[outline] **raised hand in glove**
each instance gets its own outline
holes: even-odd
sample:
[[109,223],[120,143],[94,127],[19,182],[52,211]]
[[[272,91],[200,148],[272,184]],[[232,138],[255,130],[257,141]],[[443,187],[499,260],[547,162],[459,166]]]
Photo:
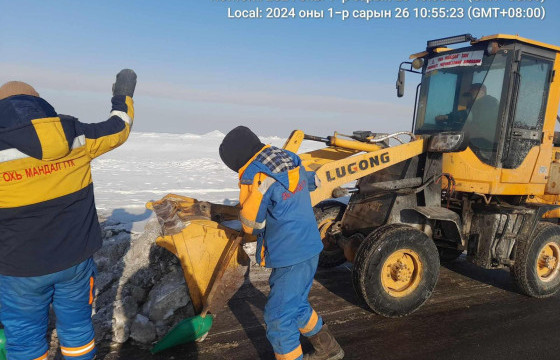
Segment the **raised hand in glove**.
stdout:
[[134,93],[136,85],[137,77],[136,73],[130,69],[123,69],[117,74],[115,83],[113,85],[113,96],[122,95],[132,97]]

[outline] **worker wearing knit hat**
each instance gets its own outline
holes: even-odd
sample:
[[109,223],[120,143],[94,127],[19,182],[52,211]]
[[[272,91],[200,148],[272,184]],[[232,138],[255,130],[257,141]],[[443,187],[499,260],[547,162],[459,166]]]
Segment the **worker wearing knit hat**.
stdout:
[[[240,208],[239,216],[244,232],[257,236],[256,260],[261,266],[273,269],[269,278],[270,291],[264,311],[264,319],[267,326],[267,337],[274,350],[276,359],[289,360],[338,360],[344,358],[344,352],[322,319],[310,305],[308,298],[323,246],[311,203],[310,192],[316,189],[315,173],[306,171],[298,155],[286,150],[263,144],[251,130],[244,126],[239,126],[228,132],[218,150],[222,160],[229,168],[238,173],[240,192],[239,196]],[[306,336],[315,349],[315,353],[304,355],[300,342],[300,335]]]
[[93,159],[115,148],[125,142],[130,132],[134,115],[132,99],[136,83],[136,73],[126,69],[117,75],[111,100],[111,113],[106,121],[88,124],[70,116],[60,114],[28,84],[18,81],[11,81],[0,86],[0,172],[3,176],[0,185],[0,319],[7,341],[0,345],[0,354],[4,345],[8,360],[29,359],[44,360],[48,358],[49,345],[47,331],[51,304],[56,316],[56,325],[61,354],[65,359],[80,360],[92,360],[96,353],[93,324],[91,317],[95,291],[96,267],[92,255],[102,246],[102,235],[95,206],[90,163]]
[[13,96],[18,95],[27,95],[32,96],[39,97],[39,95],[35,89],[27,83],[19,81],[11,81],[4,84],[0,87],[0,100]]

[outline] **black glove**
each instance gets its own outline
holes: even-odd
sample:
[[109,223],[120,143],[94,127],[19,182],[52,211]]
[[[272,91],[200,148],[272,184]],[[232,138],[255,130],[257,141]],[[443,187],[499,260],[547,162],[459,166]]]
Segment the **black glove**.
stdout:
[[113,85],[113,96],[119,95],[123,95],[133,97],[136,85],[137,77],[136,73],[130,69],[123,69],[117,74],[115,83]]

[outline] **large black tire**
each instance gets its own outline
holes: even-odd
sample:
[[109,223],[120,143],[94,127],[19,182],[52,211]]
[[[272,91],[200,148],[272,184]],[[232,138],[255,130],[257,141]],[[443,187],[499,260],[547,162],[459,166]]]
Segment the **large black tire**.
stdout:
[[[383,226],[371,232],[362,243],[356,255],[352,274],[354,289],[360,299],[373,311],[383,316],[390,317],[402,317],[415,311],[430,297],[438,281],[440,263],[437,249],[434,243],[425,233],[406,225],[393,224]],[[390,284],[395,284],[394,289]]]
[[319,257],[319,266],[325,268],[331,268],[343,264],[346,260],[343,250],[337,245],[330,240],[326,235],[331,226],[337,221],[340,221],[346,209],[346,205],[337,201],[331,201],[325,201],[318,204],[314,207],[314,212],[322,239],[324,248]]
[[540,221],[531,237],[524,239],[520,239],[517,243],[515,251],[515,260],[510,272],[514,281],[520,292],[529,296],[539,298],[549,297],[555,294],[560,288],[560,226],[550,223]]
[[463,250],[458,250],[449,248],[437,247],[441,264],[445,264],[453,262],[461,256],[463,252]]

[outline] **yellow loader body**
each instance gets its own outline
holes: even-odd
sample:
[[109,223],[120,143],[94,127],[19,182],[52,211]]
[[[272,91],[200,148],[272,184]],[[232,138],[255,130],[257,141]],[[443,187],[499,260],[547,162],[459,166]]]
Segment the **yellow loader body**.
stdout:
[[[328,144],[321,149],[299,154],[306,169],[315,172],[318,188],[310,194],[325,248],[318,262],[334,267],[348,260],[353,262],[353,283],[357,294],[374,311],[385,316],[403,316],[419,308],[435,288],[440,261],[457,258],[466,250],[468,261],[487,269],[510,268],[521,291],[531,296],[550,296],[560,289],[560,236],[560,227],[551,228],[542,222],[543,217],[558,223],[560,196],[560,134],[554,131],[560,95],[560,48],[516,36],[498,35],[477,39],[465,35],[429,41],[425,52],[413,55],[414,62],[400,64],[397,90],[404,91],[404,70],[423,75],[415,109],[414,131],[387,135],[362,130],[350,135],[337,134],[324,138],[293,131],[283,148],[297,153],[304,139]],[[213,204],[171,194],[147,206],[155,211],[164,232],[156,242],[179,257],[196,312],[208,305],[209,290],[216,284],[217,268],[227,267],[211,312],[215,313],[243,282],[249,261],[242,247],[237,248],[231,261],[223,261],[239,232],[221,224],[225,221],[238,219],[239,207]],[[479,123],[467,115],[461,128],[456,126],[451,115],[466,110],[465,90],[477,85],[480,93],[479,73],[487,74],[491,71],[496,75],[487,80],[489,87],[495,86],[494,100],[497,104],[494,133],[489,144],[470,140],[487,140],[482,133],[489,121]],[[542,111],[536,111],[523,101],[521,70],[538,72],[547,68],[551,68],[542,87]],[[439,54],[471,57],[480,63],[456,71],[446,62],[438,60]],[[426,114],[431,103],[441,105],[443,93],[454,95],[445,111]],[[444,87],[445,81],[437,82],[437,74],[446,74],[455,78],[453,88],[436,91],[430,98],[430,88]],[[537,236],[544,250],[532,252],[532,259],[525,250]],[[528,115],[519,109],[519,120],[513,111],[519,102],[532,112]],[[456,49],[443,46],[466,42],[471,41],[469,46]],[[348,203],[327,200],[352,194]],[[524,58],[541,65],[533,68],[522,64]],[[533,127],[523,128],[532,119],[536,119]],[[427,69],[431,61],[441,68]],[[407,135],[410,141],[401,141],[400,135]],[[528,265],[534,268],[534,272],[524,272]],[[245,236],[244,242],[256,240]],[[380,290],[385,297],[375,297]],[[422,278],[431,280],[424,282],[415,281]]]

